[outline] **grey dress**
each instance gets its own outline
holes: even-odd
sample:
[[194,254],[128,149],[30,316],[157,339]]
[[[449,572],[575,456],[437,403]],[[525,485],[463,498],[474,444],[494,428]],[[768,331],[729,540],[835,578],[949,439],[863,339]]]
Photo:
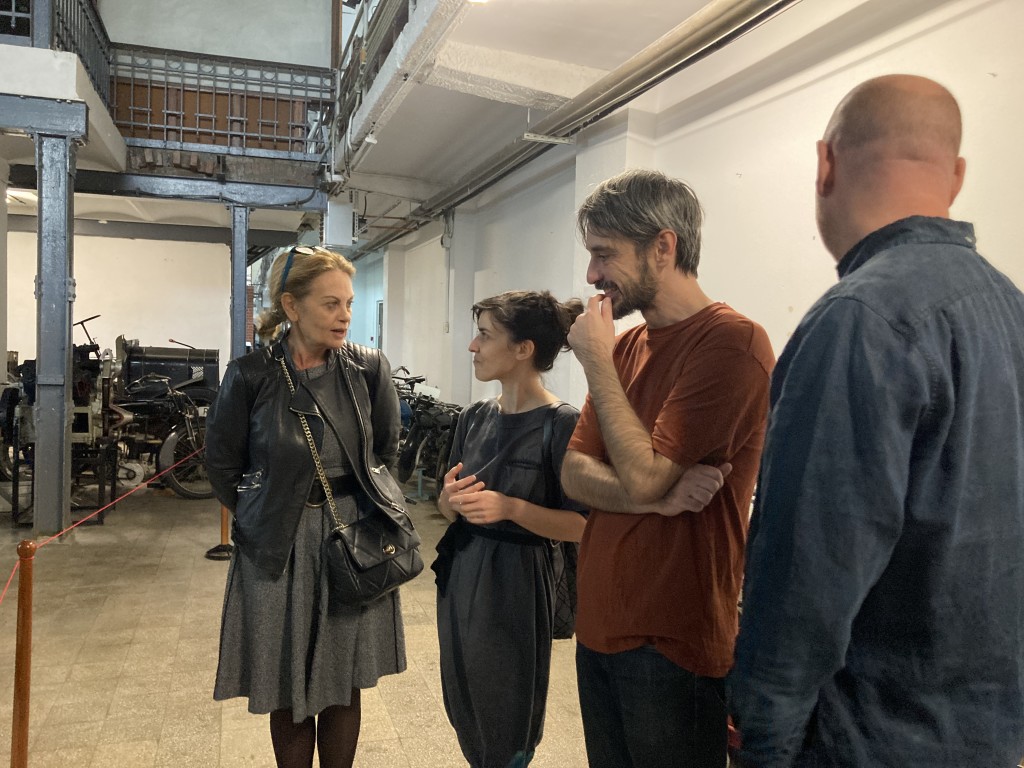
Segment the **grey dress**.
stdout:
[[[504,768],[528,765],[542,734],[550,667],[554,581],[550,543],[507,520],[488,526],[474,526],[462,521],[452,525],[439,547],[445,577],[440,578],[437,611],[442,689],[446,710],[467,761],[476,768]],[[545,479],[541,463],[545,412],[557,407],[551,443],[552,461],[558,478],[567,443],[580,413],[570,405],[547,406],[518,414],[502,414],[493,399],[472,404],[461,414],[448,466],[464,462],[463,477],[474,473],[489,489],[545,506]],[[563,499],[562,508],[572,509],[576,505]]]
[[[283,575],[273,579],[236,548],[228,573],[214,699],[247,697],[249,712],[263,714],[282,709],[291,709],[296,724],[332,705],[350,705],[352,688],[372,688],[380,676],[402,672],[406,667],[404,635],[398,589],[363,607],[328,607],[327,571],[322,556],[322,544],[331,529],[327,507],[304,507],[292,551]],[[352,472],[335,435],[326,429],[320,457],[330,478]],[[300,371],[300,381],[316,395],[329,383],[323,376],[338,364],[333,358],[331,364]],[[339,496],[336,500],[341,517],[355,516],[355,500],[350,496]],[[313,462],[310,454],[295,459]]]

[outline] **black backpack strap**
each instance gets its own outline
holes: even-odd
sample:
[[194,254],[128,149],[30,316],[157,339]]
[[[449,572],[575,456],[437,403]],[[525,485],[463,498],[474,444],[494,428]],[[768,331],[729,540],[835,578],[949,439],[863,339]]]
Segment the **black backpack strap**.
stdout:
[[543,437],[542,460],[545,483],[545,506],[550,509],[557,509],[560,505],[560,497],[559,484],[554,471],[552,455],[553,424],[559,405],[555,405],[546,411],[543,424]]

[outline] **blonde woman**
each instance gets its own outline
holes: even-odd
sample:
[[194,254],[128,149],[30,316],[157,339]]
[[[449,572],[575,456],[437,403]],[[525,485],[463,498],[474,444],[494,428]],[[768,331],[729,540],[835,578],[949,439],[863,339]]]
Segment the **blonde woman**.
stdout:
[[298,413],[305,413],[341,516],[354,515],[357,494],[373,494],[402,503],[401,489],[380,466],[394,467],[399,433],[399,405],[384,355],[346,341],[351,317],[354,266],[343,257],[326,249],[297,247],[278,257],[270,271],[271,309],[262,317],[258,333],[272,344],[231,362],[207,421],[207,468],[218,499],[234,512],[233,537],[235,548],[226,586],[215,700],[247,696],[250,713],[268,713],[275,756],[279,768],[310,768],[316,750],[322,768],[348,767],[353,763],[360,727],[360,689],[373,687],[381,676],[403,671],[406,665],[403,627],[397,590],[363,606],[343,605],[332,599],[322,547],[330,527],[325,496]]

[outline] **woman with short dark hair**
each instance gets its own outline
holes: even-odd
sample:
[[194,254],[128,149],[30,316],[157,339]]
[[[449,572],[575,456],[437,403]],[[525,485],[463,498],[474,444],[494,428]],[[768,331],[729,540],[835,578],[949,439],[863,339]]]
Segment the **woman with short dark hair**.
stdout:
[[[477,379],[501,383],[501,395],[470,405],[460,416],[438,508],[452,523],[439,545],[437,621],[441,653],[441,675],[445,706],[467,761],[475,768],[506,768],[528,765],[541,738],[549,678],[554,606],[555,567],[553,541],[579,541],[586,521],[575,504],[563,497],[558,479],[566,446],[580,413],[545,388],[540,373],[550,370],[558,353],[566,347],[567,331],[583,306],[577,299],[561,304],[548,293],[516,291],[483,300],[472,307],[479,331],[469,346]],[[547,453],[553,466],[545,468],[542,462]]]

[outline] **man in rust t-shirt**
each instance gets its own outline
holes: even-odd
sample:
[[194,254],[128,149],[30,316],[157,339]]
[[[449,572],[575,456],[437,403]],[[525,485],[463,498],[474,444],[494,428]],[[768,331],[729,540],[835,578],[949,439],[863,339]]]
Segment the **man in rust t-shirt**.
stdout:
[[[775,360],[764,329],[725,305],[710,300],[696,282],[702,210],[687,185],[652,171],[631,171],[604,182],[583,202],[577,223],[591,257],[586,280],[604,293],[591,298],[568,338],[587,375],[589,393],[563,465],[562,479],[566,494],[592,508],[582,541],[578,573],[577,668],[588,757],[592,768],[655,768],[673,766],[724,768],[726,756],[727,722],[723,683],[732,661],[748,514],[765,432],[770,374]],[[616,337],[612,320],[640,310],[646,322]]]

